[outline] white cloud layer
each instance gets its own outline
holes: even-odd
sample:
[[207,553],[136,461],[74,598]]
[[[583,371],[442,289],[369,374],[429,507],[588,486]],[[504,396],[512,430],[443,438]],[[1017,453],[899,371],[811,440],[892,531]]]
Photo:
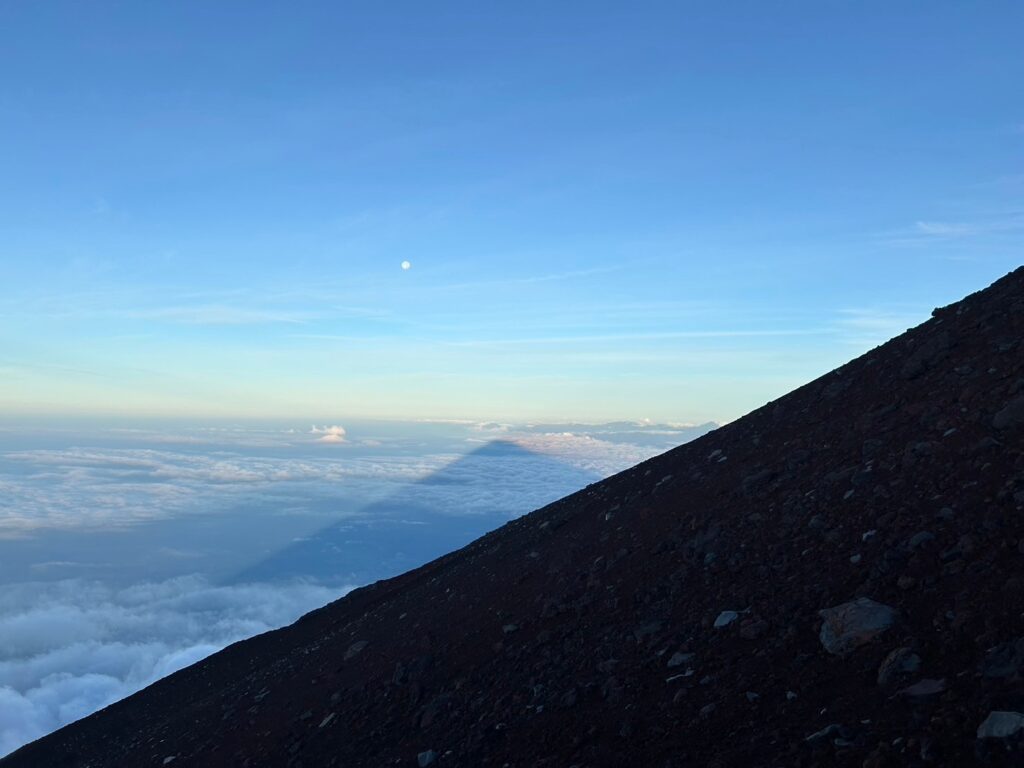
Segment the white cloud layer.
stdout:
[[8,452],[0,457],[18,472],[0,473],[0,537],[13,537],[44,529],[112,529],[140,522],[206,513],[243,502],[264,503],[271,494],[288,494],[301,500],[325,494],[372,499],[437,470],[453,457],[447,453],[414,458],[403,456],[307,457],[295,458],[214,451],[202,454],[143,448],[66,448]]
[[[0,539],[34,537],[43,548],[0,593],[0,755],[117,700],[237,640],[287,623],[347,591],[306,583],[215,586],[197,575],[120,587],[93,580],[32,581],[71,572],[128,580],[123,562],[96,562],[75,550],[48,552],[45,538],[125,529],[152,521],[221,514],[243,508],[255,527],[259,516],[330,515],[332,520],[409,509],[455,515],[520,515],[695,436],[709,427],[643,423],[592,424],[487,424],[431,425],[354,439],[341,425],[314,426],[305,437],[299,430],[259,431],[237,428],[206,429],[192,434],[118,430],[115,443],[92,436],[88,445],[0,430],[10,450],[0,451]],[[160,539],[153,553],[182,564],[164,573],[203,570],[199,553]],[[321,451],[315,442],[347,443],[344,451]],[[21,548],[22,540],[0,543]]]
[[196,575],[154,583],[145,583],[118,589],[95,582],[70,581],[14,584],[0,592],[0,755],[126,696],[238,640],[290,623],[301,615],[343,595],[349,588],[334,589],[311,584],[214,586]]
[[[301,511],[312,498],[338,500],[337,508],[356,510],[367,503],[403,493],[407,485],[446,471],[460,474],[458,485],[415,488],[420,501],[452,514],[475,514],[500,510],[519,515],[578,488],[581,472],[592,476],[582,484],[619,471],[694,436],[693,427],[645,424],[528,426],[466,425],[461,439],[390,450],[370,441],[350,441],[344,426],[314,426],[310,432],[317,440],[350,445],[351,451],[294,455],[292,446],[280,440],[270,445],[236,444],[229,448],[184,444],[180,451],[157,441],[158,447],[53,447],[0,452],[0,538],[18,537],[45,530],[91,529],[110,530],[142,522],[215,512],[233,505],[261,506],[280,501],[280,507]],[[465,452],[496,438],[514,443],[537,457],[507,456],[464,457]]]

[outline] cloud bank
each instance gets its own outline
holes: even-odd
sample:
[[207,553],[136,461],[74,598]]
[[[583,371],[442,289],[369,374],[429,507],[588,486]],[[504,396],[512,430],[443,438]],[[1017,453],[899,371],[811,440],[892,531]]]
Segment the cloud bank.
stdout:
[[[299,511],[312,508],[311,500],[336,499],[336,508],[356,509],[368,502],[399,493],[404,485],[425,479],[459,460],[466,452],[495,438],[515,443],[526,450],[558,460],[565,472],[552,462],[533,478],[523,461],[504,467],[500,458],[474,460],[462,467],[462,487],[427,491],[426,503],[445,507],[450,514],[477,514],[483,504],[522,513],[571,491],[574,471],[605,477],[705,432],[712,426],[662,425],[624,423],[609,425],[523,425],[493,424],[461,426],[458,433],[440,440],[386,443],[352,438],[341,425],[314,426],[309,432],[316,440],[293,445],[290,432],[267,444],[265,433],[257,444],[243,433],[230,447],[185,443],[177,451],[151,434],[144,439],[160,447],[128,446],[52,447],[0,452],[0,538],[19,537],[46,530],[111,530],[153,520],[215,513],[230,506],[265,507],[268,502]],[[312,448],[321,443],[350,445],[345,452],[323,452]],[[302,454],[303,443],[312,450]]]
[[[415,510],[458,516],[487,515],[518,516],[705,432],[711,425],[622,424],[479,424],[399,426],[364,435],[336,424],[273,432],[230,427],[190,434],[117,431],[114,437],[62,439],[0,431],[9,449],[0,451],[0,540],[9,552],[34,542],[38,545],[0,593],[0,755],[117,700],[240,639],[290,622],[348,590],[305,582],[216,586],[197,574],[118,587],[91,578],[95,575],[130,580],[118,546],[102,550],[102,562],[93,562],[87,552],[46,548],[63,536],[146,530],[146,523],[204,517],[204,526],[220,515],[231,522],[231,510],[245,509],[245,525],[257,529],[263,516],[289,520],[280,530],[292,537],[293,518],[315,531],[326,525],[309,515],[330,515],[330,522]],[[204,570],[187,538],[177,550],[163,526],[152,556],[176,563],[160,574]],[[83,572],[90,579],[32,581]],[[349,445],[342,451],[322,450],[319,442]],[[144,561],[144,578],[153,579],[154,560]],[[236,556],[244,546],[233,539],[228,545]],[[219,564],[224,553],[202,554]]]
[[290,623],[303,614],[345,594],[350,588],[329,588],[313,584],[213,586],[197,575],[117,589],[97,582],[70,581],[15,584],[0,592],[0,755],[108,705],[236,641]]

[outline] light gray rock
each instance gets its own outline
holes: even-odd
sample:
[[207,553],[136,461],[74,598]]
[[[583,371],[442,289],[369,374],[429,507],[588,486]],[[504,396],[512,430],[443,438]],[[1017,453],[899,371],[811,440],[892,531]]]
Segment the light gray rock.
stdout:
[[833,736],[839,735],[841,731],[841,726],[837,724],[830,724],[824,728],[806,737],[804,741],[813,743],[816,742],[820,742]]
[[977,727],[977,739],[1005,739],[1013,736],[1024,730],[1024,714],[1012,711],[991,711],[984,721]]
[[829,653],[842,656],[870,642],[890,628],[895,622],[897,615],[893,608],[867,598],[862,598],[819,611],[823,621],[819,636],[821,643]]
[[667,663],[668,668],[672,668],[680,666],[692,660],[696,655],[692,653],[685,653],[677,652],[672,655]]
[[716,628],[722,628],[732,623],[737,619],[739,614],[735,611],[728,610],[726,611],[722,611],[715,620],[713,626]]
[[428,766],[436,765],[438,754],[433,750],[428,750],[418,754],[417,761],[419,768],[428,768]]

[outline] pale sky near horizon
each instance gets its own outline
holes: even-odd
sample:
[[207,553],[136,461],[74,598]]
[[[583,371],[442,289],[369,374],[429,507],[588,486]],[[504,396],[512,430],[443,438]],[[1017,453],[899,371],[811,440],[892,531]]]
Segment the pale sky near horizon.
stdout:
[[731,420],[927,318],[931,308],[978,290],[1021,263],[1024,240],[1024,59],[1020,52],[1024,6],[1015,2],[808,2],[472,3],[63,2],[7,4],[0,14],[0,419],[23,414],[383,418]]

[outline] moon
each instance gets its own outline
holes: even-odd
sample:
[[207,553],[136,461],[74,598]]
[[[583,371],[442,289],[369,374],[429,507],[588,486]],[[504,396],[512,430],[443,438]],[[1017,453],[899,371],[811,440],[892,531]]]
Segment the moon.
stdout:
[[410,269],[412,265],[410,264],[412,263],[407,260],[405,260],[401,262],[401,269],[405,271],[406,271]]

